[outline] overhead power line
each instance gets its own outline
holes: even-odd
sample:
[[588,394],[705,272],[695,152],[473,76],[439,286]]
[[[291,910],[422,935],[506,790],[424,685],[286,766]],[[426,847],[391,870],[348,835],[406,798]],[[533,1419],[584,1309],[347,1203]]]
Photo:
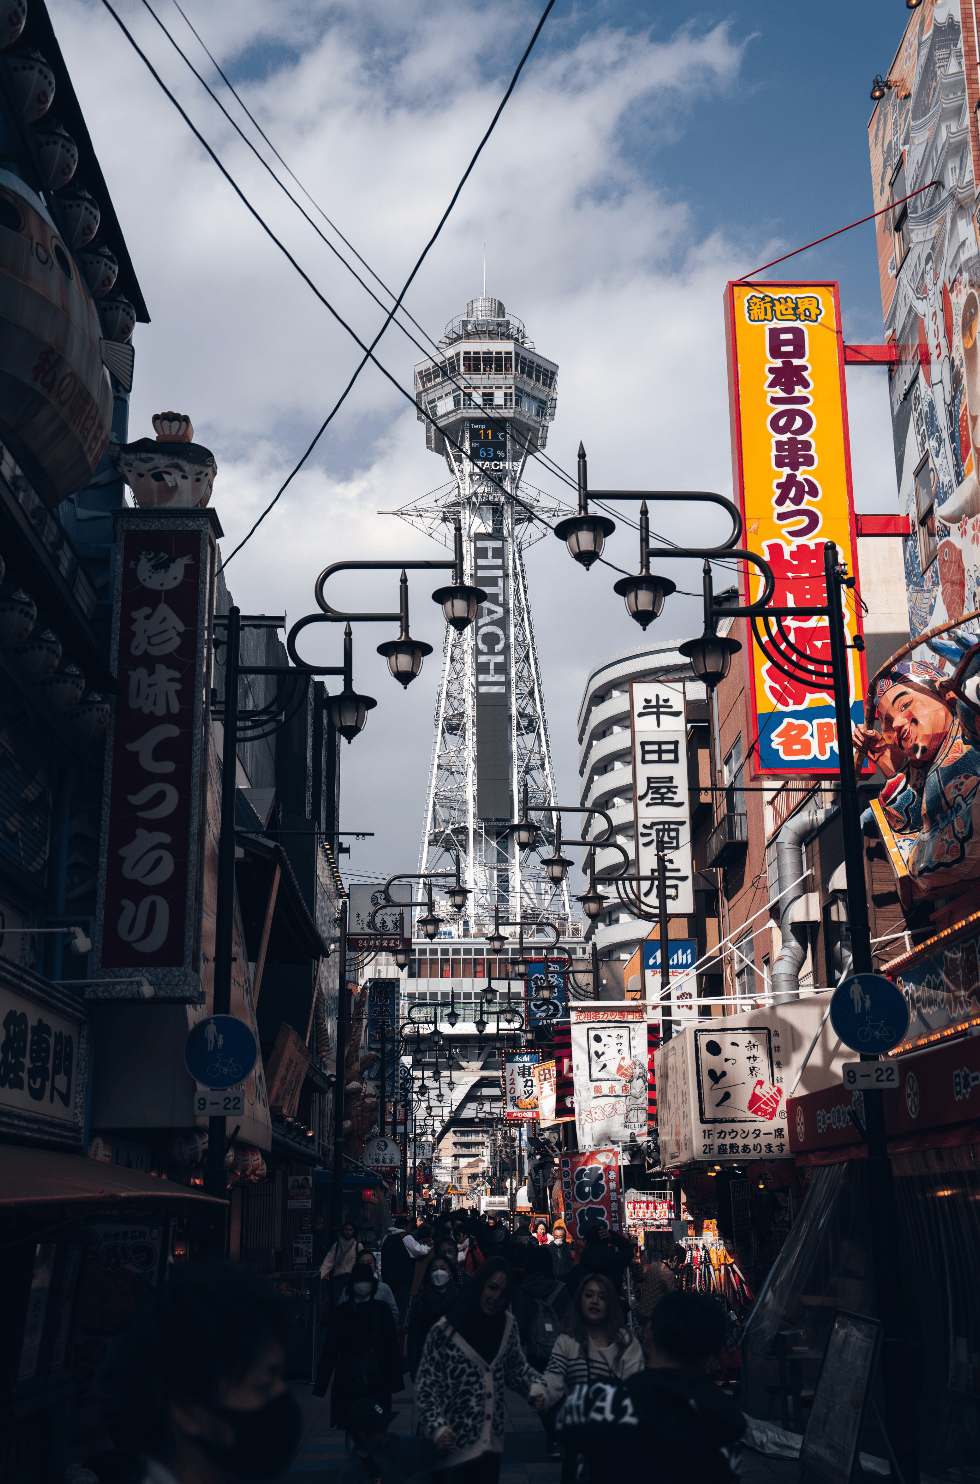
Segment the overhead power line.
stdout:
[[[385,322],[370,346],[366,345],[320,290],[251,202],[160,76],[109,0],[102,0],[103,5],[109,12],[158,85],[172,103],[246,208],[298,273],[317,298],[365,353],[344,391],[304,455],[255,524],[224,562],[224,567],[251,537],[299,470],[327,426],[342,404],[367,361],[371,360],[391,384],[416,407],[416,399],[372,353],[388,326],[429,251],[436,240],[515,86],[521,71],[556,0],[549,0],[508,88],[490,124],[440,221],[415,265]],[[464,457],[470,458],[468,451],[461,448],[444,432],[445,439]],[[425,409],[419,408],[426,421],[438,426]],[[516,501],[534,517],[532,508],[514,496]]]

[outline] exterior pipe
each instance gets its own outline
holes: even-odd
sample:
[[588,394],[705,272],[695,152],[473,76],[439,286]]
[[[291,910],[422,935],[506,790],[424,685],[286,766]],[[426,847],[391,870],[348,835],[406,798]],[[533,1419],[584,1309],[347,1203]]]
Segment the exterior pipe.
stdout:
[[[773,1004],[782,1004],[798,999],[800,995],[799,974],[807,954],[806,925],[793,923],[791,919],[792,907],[805,894],[806,884],[804,878],[804,840],[836,812],[836,807],[818,808],[811,806],[786,820],[776,836],[777,884],[782,900],[781,914],[782,946],[772,970]],[[794,881],[798,884],[795,890],[791,889]]]

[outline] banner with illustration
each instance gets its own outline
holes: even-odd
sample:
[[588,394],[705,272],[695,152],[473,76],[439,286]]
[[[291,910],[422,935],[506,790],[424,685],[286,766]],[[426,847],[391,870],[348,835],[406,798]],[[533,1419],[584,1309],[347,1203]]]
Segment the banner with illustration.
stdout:
[[[526,980],[528,1026],[533,1029],[542,1026],[550,1026],[567,1016],[568,993],[567,984],[567,955],[551,960],[530,960]],[[551,994],[543,997],[538,990],[547,982]]]
[[856,729],[855,740],[860,750],[876,763],[886,782],[865,816],[866,838],[883,842],[893,871],[900,903],[910,926],[952,927],[977,908],[980,873],[980,635],[957,625],[939,625],[896,654],[872,679],[866,709],[866,726]]
[[[911,635],[917,636],[945,621],[966,622],[976,635],[979,623],[965,616],[980,608],[980,254],[974,208],[977,174],[975,123],[968,92],[960,0],[927,0],[910,15],[904,36],[887,75],[890,86],[874,108],[868,129],[875,210],[884,212],[875,221],[886,345],[894,346],[897,359],[890,369],[889,386],[900,510],[911,519],[904,554]],[[975,46],[976,14],[968,12],[969,40]]]
[[[838,285],[826,282],[750,284],[732,281],[725,296],[734,472],[748,547],[766,560],[776,579],[772,607],[809,608],[827,604],[823,545],[832,540],[849,573],[859,582],[844,376],[844,351]],[[765,640],[769,655],[748,634],[748,734],[759,742],[750,752],[752,776],[837,776],[839,769],[833,692],[824,685],[794,676],[794,652],[823,668],[830,662],[829,625],[825,617],[756,619],[757,636]],[[852,718],[862,721],[864,690],[863,654],[854,645],[863,635],[860,604],[848,589],[844,606]],[[764,579],[760,569],[748,566],[748,591],[753,602],[762,594]]]
[[633,1133],[638,1141],[646,1139],[648,1126],[647,1008],[644,1002],[594,1002],[590,1006],[570,1004],[571,1035],[576,1125],[580,1149],[627,1142]]
[[565,1154],[561,1160],[561,1179],[565,1219],[573,1242],[578,1252],[590,1232],[607,1230],[620,1233],[625,1226],[618,1152],[615,1148],[597,1148]]

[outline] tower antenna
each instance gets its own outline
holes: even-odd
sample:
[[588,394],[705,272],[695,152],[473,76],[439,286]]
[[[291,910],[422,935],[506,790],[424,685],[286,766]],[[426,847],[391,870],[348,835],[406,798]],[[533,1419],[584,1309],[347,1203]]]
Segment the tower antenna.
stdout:
[[484,241],[483,248],[483,297],[486,298],[486,244]]

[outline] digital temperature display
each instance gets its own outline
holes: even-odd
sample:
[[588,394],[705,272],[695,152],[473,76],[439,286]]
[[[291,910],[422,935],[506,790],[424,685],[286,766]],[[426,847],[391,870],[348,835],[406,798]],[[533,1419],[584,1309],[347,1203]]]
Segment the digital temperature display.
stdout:
[[471,456],[481,464],[491,467],[502,467],[506,465],[507,455],[507,433],[505,427],[469,423],[469,447]]

